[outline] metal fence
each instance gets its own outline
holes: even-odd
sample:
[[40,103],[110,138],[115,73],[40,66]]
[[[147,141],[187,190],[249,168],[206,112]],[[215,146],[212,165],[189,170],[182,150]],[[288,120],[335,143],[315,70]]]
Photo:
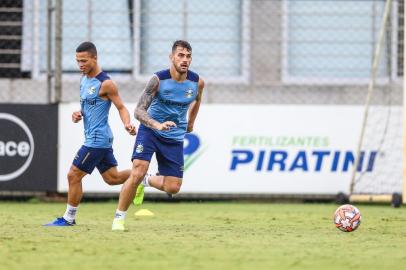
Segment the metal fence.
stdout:
[[[193,60],[191,69],[199,73],[207,83],[204,99],[205,103],[330,105],[363,105],[371,75],[371,69],[386,1],[382,0],[206,0],[31,0],[0,0],[0,103],[40,103],[77,101],[79,76],[75,61],[75,47],[83,41],[90,40],[98,47],[100,64],[118,84],[121,94],[126,102],[135,102],[149,76],[154,72],[168,67],[171,43],[177,39],[187,39],[193,47]],[[403,56],[403,0],[392,2],[382,54],[378,67],[377,82],[371,104],[382,106],[372,112],[367,124],[373,129],[366,134],[366,138],[373,134],[374,145],[388,143],[392,145],[386,151],[398,147],[401,142],[401,111],[392,108],[402,106]],[[399,169],[384,165],[390,171],[383,177],[395,179],[398,186]]]
[[[62,65],[63,83],[61,101],[76,100],[75,93],[78,75],[75,59],[75,47],[84,40],[91,40],[97,45],[99,52],[99,61],[103,69],[111,73],[131,101],[136,99],[134,92],[140,91],[147,78],[155,71],[166,68],[169,64],[168,56],[172,42],[177,39],[188,39],[193,47],[193,58],[192,69],[204,76],[210,87],[206,94],[206,102],[226,103],[362,104],[368,82],[385,1],[381,0],[350,1],[346,0],[229,0],[225,1],[199,0],[93,0],[79,1],[71,0],[57,1],[53,0],[13,1],[1,0],[0,5],[0,71],[1,83],[3,91],[17,93],[1,93],[2,102],[48,102],[48,92],[43,85],[47,72],[55,76],[55,62],[60,60]],[[393,1],[389,24],[386,33],[385,49],[378,70],[379,87],[374,102],[380,103],[389,83],[399,89],[402,73],[403,53],[403,1]],[[61,56],[55,60],[57,40],[61,34]],[[399,103],[400,92],[395,90],[393,101]],[[61,7],[61,15],[55,16],[59,3]],[[58,31],[58,18],[61,18],[61,33]],[[20,95],[19,88],[23,88],[28,95]]]

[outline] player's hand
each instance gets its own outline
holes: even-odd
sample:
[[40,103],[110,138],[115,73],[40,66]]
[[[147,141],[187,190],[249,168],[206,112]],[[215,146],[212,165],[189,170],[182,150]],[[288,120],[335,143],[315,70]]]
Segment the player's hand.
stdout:
[[125,128],[126,130],[129,134],[134,136],[135,134],[136,136],[137,131],[135,125],[131,124],[132,123],[127,123],[126,125],[125,123]]
[[77,123],[82,120],[82,115],[81,111],[76,111],[72,113],[72,121],[75,123]]
[[186,132],[189,133],[191,133],[193,130],[193,125],[188,125],[187,128]]
[[176,127],[176,124],[172,121],[167,121],[165,122],[160,124],[158,128],[157,129],[161,131],[167,131],[171,129],[172,127]]

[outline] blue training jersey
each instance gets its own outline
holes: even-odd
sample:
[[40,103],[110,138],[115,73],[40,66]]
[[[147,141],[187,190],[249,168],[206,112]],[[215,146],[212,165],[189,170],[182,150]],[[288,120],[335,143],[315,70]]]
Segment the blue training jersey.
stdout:
[[113,135],[108,122],[109,110],[111,106],[111,101],[102,99],[99,95],[102,83],[110,78],[106,73],[102,71],[96,77],[90,78],[86,76],[82,77],[80,85],[80,96],[81,110],[83,118],[85,140],[84,145],[88,147],[99,148],[111,148],[113,141]]
[[160,71],[155,73],[158,77],[160,81],[159,89],[148,110],[149,115],[154,119],[161,123],[168,121],[172,121],[178,125],[167,131],[162,131],[152,130],[157,134],[162,137],[179,141],[183,141],[187,127],[187,112],[190,104],[196,99],[198,92],[198,87],[199,75],[191,71],[188,71],[186,80],[182,82],[178,82],[172,79],[169,68],[166,70]]

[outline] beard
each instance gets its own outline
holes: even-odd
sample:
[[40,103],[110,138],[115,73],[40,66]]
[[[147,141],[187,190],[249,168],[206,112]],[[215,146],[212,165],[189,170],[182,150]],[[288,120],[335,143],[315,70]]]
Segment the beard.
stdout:
[[183,69],[179,66],[176,66],[175,64],[175,68],[178,73],[183,74],[187,73],[188,69],[187,67],[186,70],[181,70]]

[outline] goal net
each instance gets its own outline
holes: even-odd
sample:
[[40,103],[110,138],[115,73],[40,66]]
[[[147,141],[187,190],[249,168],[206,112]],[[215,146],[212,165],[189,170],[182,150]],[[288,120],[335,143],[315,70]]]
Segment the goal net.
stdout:
[[[365,99],[364,115],[360,133],[350,186],[350,200],[385,201],[391,201],[394,206],[399,206],[401,202],[401,195],[403,187],[403,169],[404,165],[403,156],[403,104],[401,95],[402,81],[399,77],[403,72],[403,1],[386,0],[379,3],[379,30],[374,45],[374,56],[371,65],[371,74]],[[398,50],[397,57],[393,57],[393,50]],[[389,74],[384,78],[379,78],[382,73]]]

